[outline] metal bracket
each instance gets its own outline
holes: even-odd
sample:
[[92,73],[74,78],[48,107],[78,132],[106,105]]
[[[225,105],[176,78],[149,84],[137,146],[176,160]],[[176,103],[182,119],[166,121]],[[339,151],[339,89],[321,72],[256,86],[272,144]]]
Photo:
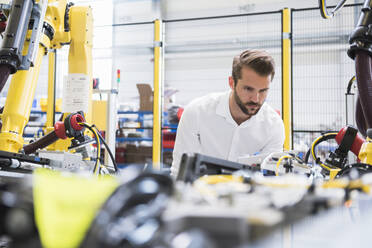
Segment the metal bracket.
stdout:
[[0,10],[10,10],[11,8],[11,4],[9,0],[8,3],[0,3]]
[[106,93],[111,94],[116,94],[116,95],[118,94],[118,90],[116,89],[98,90],[97,89],[93,90],[93,93],[99,94],[102,93],[102,94],[104,93],[108,94]]
[[161,41],[154,41],[154,48],[157,47],[163,47],[163,42]]
[[27,70],[30,66],[34,66],[34,63],[38,49],[39,44],[41,36],[41,32],[42,32],[45,15],[48,3],[48,0],[40,0],[38,4],[34,5],[31,18],[34,18],[34,23],[33,25],[31,37],[29,42],[30,42],[28,54],[22,58],[22,63],[20,67],[21,70]]
[[282,35],[282,39],[292,39],[292,33],[288,32],[283,32]]

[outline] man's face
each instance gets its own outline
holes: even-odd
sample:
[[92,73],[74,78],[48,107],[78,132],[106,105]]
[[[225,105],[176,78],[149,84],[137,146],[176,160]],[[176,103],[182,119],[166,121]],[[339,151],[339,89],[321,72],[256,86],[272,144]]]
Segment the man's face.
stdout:
[[271,79],[271,75],[267,76],[261,76],[249,67],[243,67],[241,71],[241,79],[238,79],[236,86],[233,81],[231,77],[230,82],[230,86],[233,91],[233,97],[235,102],[243,113],[249,116],[253,116],[259,111],[267,96]]

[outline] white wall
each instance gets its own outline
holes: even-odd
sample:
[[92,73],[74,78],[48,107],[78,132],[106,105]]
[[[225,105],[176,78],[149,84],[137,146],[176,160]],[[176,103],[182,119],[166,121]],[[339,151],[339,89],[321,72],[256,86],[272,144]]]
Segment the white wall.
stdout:
[[[206,0],[114,0],[115,8],[115,19],[114,23],[119,23],[138,22],[151,21],[160,16],[164,19],[177,19],[198,17],[226,15],[248,13],[255,13],[260,12],[275,11],[286,7],[291,8],[301,8],[318,7],[318,0],[212,0],[214,1]],[[327,5],[330,6],[337,4],[340,0],[327,0]],[[348,0],[346,4],[359,3],[364,2],[362,0]]]

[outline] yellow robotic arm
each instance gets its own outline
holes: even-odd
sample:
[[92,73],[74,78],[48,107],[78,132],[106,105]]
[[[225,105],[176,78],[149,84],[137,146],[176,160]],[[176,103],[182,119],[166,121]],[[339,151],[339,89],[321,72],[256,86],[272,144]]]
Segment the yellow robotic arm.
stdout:
[[[83,74],[88,78],[87,83],[89,83],[89,96],[91,96],[92,62],[92,18],[91,9],[87,7],[74,6],[66,1],[48,0],[40,0],[35,2],[31,0],[17,0],[12,2],[7,27],[5,31],[3,44],[0,50],[0,90],[1,90],[9,74],[14,74],[12,78],[3,112],[1,117],[2,121],[2,126],[0,136],[0,150],[10,152],[17,153],[23,146],[24,142],[22,137],[24,128],[29,118],[39,73],[42,57],[47,54],[49,49],[57,49],[67,44],[70,44],[69,58],[69,74]],[[91,107],[89,105],[87,116],[89,122]]]

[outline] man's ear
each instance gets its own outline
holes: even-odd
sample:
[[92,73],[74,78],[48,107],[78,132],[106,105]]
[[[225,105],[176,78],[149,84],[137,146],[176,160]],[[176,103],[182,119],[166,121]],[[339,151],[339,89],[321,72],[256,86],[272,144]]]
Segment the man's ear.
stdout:
[[233,76],[229,76],[229,85],[232,91],[233,89],[234,91],[234,85],[235,87],[234,82],[234,81],[232,77]]

